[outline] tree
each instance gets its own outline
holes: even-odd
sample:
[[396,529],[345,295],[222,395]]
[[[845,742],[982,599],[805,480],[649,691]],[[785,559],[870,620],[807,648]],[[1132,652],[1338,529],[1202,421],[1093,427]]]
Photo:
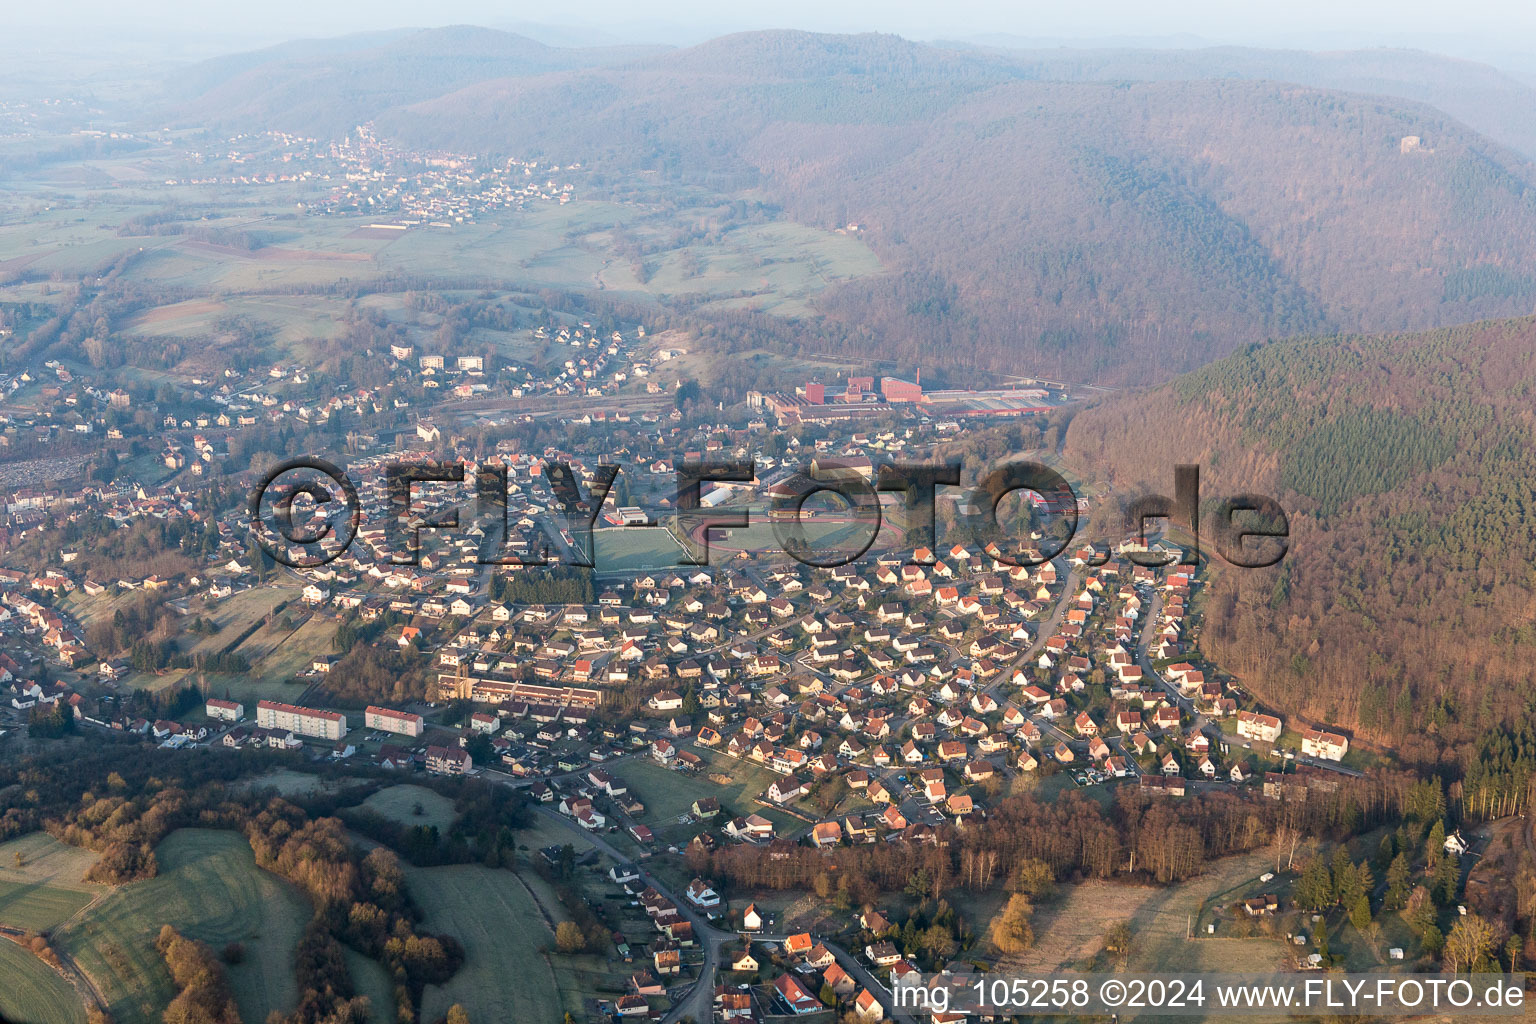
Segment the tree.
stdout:
[[1035,940],[1030,917],[1033,909],[1028,897],[1019,892],[1011,895],[1003,911],[993,920],[990,930],[990,939],[1000,953],[1017,953],[1030,948]]
[[1326,916],[1319,916],[1318,920],[1314,923],[1313,938],[1315,944],[1325,966],[1331,964],[1331,957]]
[[575,854],[574,847],[570,844],[566,844],[561,847],[556,859],[555,870],[556,876],[563,880],[568,880],[573,876],[575,867]]
[[1460,879],[1460,869],[1456,859],[1443,854],[1434,866],[1431,891],[1436,902],[1442,906],[1448,905],[1454,900]]
[[678,410],[685,410],[686,405],[699,401],[701,390],[698,381],[690,378],[678,382],[675,394],[675,405]]
[[1318,856],[1309,863],[1295,885],[1294,894],[1297,904],[1305,910],[1314,911],[1322,910],[1333,902],[1333,882],[1331,873],[1326,863]]
[[470,1024],[470,1018],[467,1012],[461,1004],[454,1003],[449,1009],[446,1015],[446,1024]]
[[1019,863],[1009,880],[1009,887],[1011,891],[1025,894],[1035,900],[1047,900],[1054,894],[1055,880],[1054,873],[1049,864],[1039,858],[1026,858]]
[[833,902],[837,910],[846,911],[851,907],[853,903],[851,884],[848,875],[844,873],[839,875]]
[[1368,897],[1362,892],[1355,901],[1350,912],[1350,921],[1360,932],[1365,933],[1368,929],[1372,921],[1372,916]]
[[1387,887],[1384,899],[1384,905],[1390,908],[1399,909],[1406,905],[1407,898],[1411,888],[1411,869],[1406,856],[1399,852],[1391,861],[1386,874]]
[[1355,866],[1355,877],[1361,891],[1368,895],[1373,894],[1376,883],[1376,877],[1370,862],[1362,861]]
[[[923,931],[919,939],[919,946],[925,950],[937,961],[946,960],[954,954],[956,943],[949,929],[936,923]],[[1028,942],[1023,948],[1033,941],[1033,934],[1025,920],[1024,927],[1028,932]]]
[[1403,914],[1404,920],[1414,931],[1422,936],[1425,931],[1436,924],[1436,910],[1428,890],[1422,886],[1417,886],[1409,895]]
[[1330,873],[1333,900],[1348,908],[1352,905],[1359,886],[1359,881],[1349,854],[1347,847],[1341,844],[1335,851]]
[[1386,870],[1398,852],[1393,834],[1389,832],[1384,835],[1378,849],[1374,863],[1377,870],[1382,871]]
[[1132,951],[1133,933],[1129,921],[1120,921],[1111,925],[1106,932],[1103,941],[1104,951],[1113,957],[1120,971],[1125,969]]
[[832,986],[824,982],[819,991],[819,998],[824,1005],[830,1008],[835,1008],[837,1004],[837,998],[836,993]]
[[1436,820],[1433,824],[1425,843],[1425,854],[1427,863],[1432,869],[1444,856],[1444,845],[1446,837],[1443,821]]
[[573,954],[581,951],[585,946],[586,940],[579,926],[570,921],[564,921],[559,923],[556,929],[556,947],[561,953]]
[[1445,942],[1443,961],[1446,968],[1453,973],[1481,970],[1490,966],[1488,962],[1496,940],[1496,933],[1492,924],[1475,913],[1458,918]]

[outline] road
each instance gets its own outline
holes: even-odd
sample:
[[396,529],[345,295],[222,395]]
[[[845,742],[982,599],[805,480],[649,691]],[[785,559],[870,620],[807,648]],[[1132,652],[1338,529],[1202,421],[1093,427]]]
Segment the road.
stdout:
[[[727,944],[739,940],[736,933],[716,928],[685,899],[672,892],[666,885],[646,871],[643,865],[624,854],[607,842],[601,835],[587,832],[572,820],[547,807],[539,806],[536,811],[581,836],[619,865],[632,867],[639,872],[640,880],[676,905],[683,917],[691,923],[706,956],[698,978],[685,994],[673,999],[673,1007],[662,1017],[662,1024],[674,1024],[686,1016],[704,1024],[712,1019],[714,991],[723,950]],[[911,1016],[898,1011],[887,987],[850,952],[835,942],[813,936],[831,952],[843,968],[860,984],[871,991],[883,1005],[888,1017],[902,1024],[912,1024]],[[756,941],[777,942],[784,940],[784,935],[763,934],[755,937]]]
[[683,917],[690,922],[705,954],[698,979],[685,995],[673,998],[673,1006],[663,1018],[663,1024],[673,1024],[685,1016],[690,1016],[701,1024],[713,1018],[713,992],[723,947],[734,935],[716,928],[685,899],[674,893],[663,883],[646,871],[643,865],[622,853],[599,834],[587,832],[573,821],[551,808],[540,805],[535,808],[537,812],[580,835],[619,865],[630,866],[639,872],[640,880],[674,903]]
[[1051,636],[1055,634],[1081,581],[1079,569],[1073,568],[1068,571],[1062,586],[1062,590],[1049,617],[1038,625],[1032,642],[1025,650],[1003,669],[983,691],[1003,703],[1005,698],[1004,689],[1008,686],[1015,672],[1032,664]]
[[[1202,731],[1206,728],[1208,720],[1197,712],[1194,701],[1185,697],[1154,668],[1150,654],[1151,641],[1155,634],[1162,607],[1162,595],[1160,591],[1154,591],[1141,627],[1141,633],[1137,643],[1137,660],[1143,671],[1144,679],[1151,680],[1164,689],[1182,713],[1194,718],[1194,730]],[[1292,760],[1295,764],[1326,770],[1353,778],[1361,778],[1365,773],[1335,762],[1303,756],[1298,753]]]

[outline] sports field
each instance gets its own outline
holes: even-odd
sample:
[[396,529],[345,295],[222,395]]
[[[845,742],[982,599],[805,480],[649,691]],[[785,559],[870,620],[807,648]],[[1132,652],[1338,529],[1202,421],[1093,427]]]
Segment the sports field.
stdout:
[[256,867],[249,845],[238,833],[218,830],[184,829],[173,833],[155,849],[161,873],[155,878],[119,887],[78,920],[56,932],[56,943],[71,955],[106,997],[113,1018],[120,1024],[159,1024],[161,1011],[173,995],[171,980],[153,943],[162,925],[169,923],[187,936],[207,942],[217,950],[234,940],[245,946],[244,961],[229,968],[229,977],[244,1020],[263,1022],[271,1011],[290,1011],[297,999],[293,954],[311,910],[305,900],[286,882]]
[[597,572],[625,572],[658,570],[678,567],[684,550],[663,526],[653,528],[635,527],[611,528],[594,531],[593,538],[595,568]]

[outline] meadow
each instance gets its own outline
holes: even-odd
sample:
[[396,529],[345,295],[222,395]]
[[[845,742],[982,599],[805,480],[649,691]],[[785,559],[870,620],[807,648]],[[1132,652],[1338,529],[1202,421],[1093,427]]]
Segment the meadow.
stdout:
[[95,853],[61,843],[45,833],[37,832],[0,844],[0,924],[32,931],[47,931],[68,920],[109,890],[104,886],[83,882],[83,875],[98,858]]
[[[689,748],[704,758],[706,767],[700,772],[675,771],[659,765],[648,759],[633,759],[620,766],[615,773],[621,776],[646,806],[640,822],[654,826],[673,825],[679,816],[690,813],[691,804],[697,799],[715,796],[723,808],[740,815],[758,813],[772,821],[781,829],[791,829],[800,824],[799,820],[776,809],[759,805],[755,801],[779,775],[762,766],[699,749]],[[724,785],[711,779],[711,775],[730,778]]]
[[[213,621],[219,629],[215,634],[183,637],[183,648],[192,654],[207,654],[223,650],[244,636],[237,649],[252,665],[250,673],[228,674],[208,673],[208,692],[212,695],[244,702],[249,717],[254,715],[254,705],[259,699],[293,700],[298,691],[285,683],[290,676],[307,667],[314,654],[327,652],[336,624],[323,618],[300,623],[298,631],[281,628],[279,624],[261,625],[263,619],[283,602],[295,602],[300,593],[296,587],[275,582],[242,591],[216,603],[193,604],[192,613]],[[107,619],[116,611],[143,599],[136,593],[85,595],[77,590],[65,599],[64,606],[87,630],[95,622]],[[196,677],[190,670],[171,670],[158,674],[130,673],[126,685],[157,691],[184,684]],[[301,607],[293,607],[289,615],[296,624],[306,615]]]
[[[229,185],[162,186],[154,174],[131,162],[104,160],[57,171],[70,177],[29,184],[16,198],[33,203],[0,226],[0,270],[43,272],[79,277],[127,259],[126,277],[141,284],[171,287],[199,297],[145,312],[126,325],[133,334],[208,335],[223,315],[246,315],[272,326],[275,348],[297,359],[306,339],[327,337],[337,329],[341,306],[324,300],[278,295],[287,290],[416,273],[507,282],[530,288],[594,288],[642,297],[686,296],[725,308],[753,309],[791,316],[811,315],[816,294],[847,280],[883,272],[875,253],[858,237],[785,221],[727,224],[714,242],[672,243],[677,225],[715,219],[720,199],[701,193],[681,209],[580,197],[565,205],[539,204],[447,228],[420,227],[381,238],[358,231],[371,217],[296,215],[294,203],[309,197],[305,186],[281,184],[253,188]],[[250,251],[200,241],[186,235],[118,234],[119,224],[173,205],[202,213],[202,229],[259,232],[267,245]],[[640,266],[616,246],[618,230],[653,249]]]
[[[457,817],[452,800],[424,787],[412,785],[399,785],[383,789],[371,795],[359,806],[405,826],[435,826],[445,832]],[[421,814],[415,812],[419,805]]]
[[526,856],[536,856],[538,850],[552,845],[561,846],[569,844],[579,854],[592,848],[592,844],[585,836],[574,830],[568,829],[538,813],[530,814],[527,826],[518,830],[516,834],[516,840],[519,848],[526,848]]
[[118,1024],[155,1024],[173,993],[171,979],[153,942],[162,925],[170,924],[189,937],[200,939],[217,949],[236,940],[245,946],[243,962],[229,967],[229,978],[244,1020],[263,1021],[271,1011],[289,1011],[298,1000],[293,959],[301,931],[311,912],[307,903],[289,884],[257,867],[248,843],[237,832],[186,828],[172,833],[155,849],[161,872],[157,877],[117,888],[79,919],[58,930],[54,941],[71,955],[102,992]]
[[[431,932],[450,932],[463,943],[467,956],[462,969],[444,986],[429,986],[423,995],[422,1015],[425,1020],[439,1019],[453,1003],[463,1004],[473,1021],[556,1021],[565,1010],[555,973],[541,948],[553,944],[553,934],[527,890],[514,873],[472,865],[425,868],[406,867],[407,884],[416,903],[425,910],[424,928]],[[517,984],[505,983],[515,977]]]
[[15,1024],[84,1024],[86,1017],[81,997],[58,973],[38,959],[28,950],[9,940],[0,940],[0,1019]]
[[380,963],[349,947],[344,947],[344,953],[350,975],[357,994],[365,996],[369,999],[372,1019],[379,1021],[388,1020],[391,1009],[394,1005],[393,986],[387,973]]
[[261,789],[272,789],[282,796],[299,795],[332,790],[338,787],[339,782],[319,775],[287,769],[279,769],[262,775],[242,780],[235,785],[248,790]]

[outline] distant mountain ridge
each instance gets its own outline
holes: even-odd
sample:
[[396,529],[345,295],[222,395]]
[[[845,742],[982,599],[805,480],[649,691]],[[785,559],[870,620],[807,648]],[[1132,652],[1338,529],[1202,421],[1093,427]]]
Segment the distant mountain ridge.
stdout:
[[[839,327],[820,349],[1123,384],[1167,378],[1260,340],[1315,331],[1417,329],[1536,310],[1536,167],[1423,98],[1430,91],[1451,107],[1496,93],[1507,142],[1531,144],[1529,89],[1484,66],[1404,51],[1325,55],[1240,50],[1031,52],[945,48],[878,34],[740,33],[681,50],[562,50],[504,33],[464,28],[399,36],[334,55],[280,55],[225,79],[185,109],[307,132],[372,119],[382,133],[414,146],[585,163],[619,174],[644,171],[729,192],[755,186],[797,220],[827,229],[856,225],[890,272],[823,292],[819,306]],[[1363,88],[1396,89],[1412,99],[1363,93]]]
[[470,26],[369,33],[335,39],[298,41],[260,51],[211,59],[176,73],[167,84],[170,111],[181,118],[219,125],[262,126],[322,137],[343,133],[389,109],[434,98],[486,80],[584,68],[628,61],[665,51],[666,47],[632,46],[557,49],[516,34]]
[[1389,48],[1328,52],[1315,52],[1223,46],[1194,49],[1119,49],[981,50],[1011,56],[1029,78],[1064,81],[1153,81],[1207,79],[1270,80],[1430,103],[1490,138],[1536,160],[1536,89],[1515,77],[1481,63],[1415,50]]
[[472,150],[489,148],[708,181],[712,175],[760,185],[797,220],[829,228],[855,221],[892,273],[847,284],[823,296],[821,307],[846,325],[849,351],[1119,383],[1166,378],[1258,340],[1313,331],[1412,329],[1536,309],[1536,285],[1524,270],[1536,248],[1536,171],[1522,158],[1426,104],[1262,80],[1056,81],[1016,54],[951,51],[885,36],[829,36],[781,31],[733,36],[624,65],[487,83],[382,116],[380,129],[413,143]]

